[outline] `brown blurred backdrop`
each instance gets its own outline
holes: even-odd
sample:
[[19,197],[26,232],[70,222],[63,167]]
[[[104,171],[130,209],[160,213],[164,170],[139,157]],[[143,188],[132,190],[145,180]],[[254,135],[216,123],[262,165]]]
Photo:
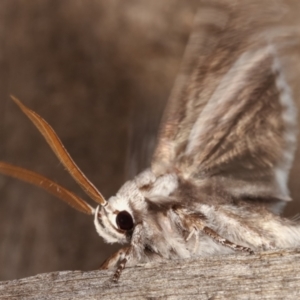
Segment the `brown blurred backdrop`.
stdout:
[[[173,83],[192,24],[196,1],[189,2],[174,0],[161,1],[47,0],[1,0],[0,8],[0,159],[28,168],[41,173],[86,198],[58,161],[36,129],[9,98],[8,94],[13,94],[42,116],[52,125],[79,166],[107,198],[115,193],[123,182],[146,165],[153,148],[161,114]],[[0,176],[0,280],[12,279],[55,270],[81,269],[86,270],[95,269],[117,247],[104,244],[95,231],[91,217],[81,214],[42,191],[23,183]]]
[[[176,75],[192,24],[198,1],[165,0],[161,1],[87,0],[0,0],[0,159],[31,169],[45,175],[87,199],[58,161],[36,129],[9,98],[10,93],[20,98],[25,104],[45,118],[54,128],[78,165],[106,197],[114,194],[125,180],[130,178],[147,165],[155,143],[155,137],[163,109]],[[0,181],[0,280],[13,279],[49,271],[81,269],[88,270],[95,269],[117,247],[104,244],[95,232],[92,218],[79,213],[35,187],[1,176]],[[296,163],[291,180],[293,196],[297,195],[299,170]],[[297,201],[289,209],[291,215],[298,212]]]

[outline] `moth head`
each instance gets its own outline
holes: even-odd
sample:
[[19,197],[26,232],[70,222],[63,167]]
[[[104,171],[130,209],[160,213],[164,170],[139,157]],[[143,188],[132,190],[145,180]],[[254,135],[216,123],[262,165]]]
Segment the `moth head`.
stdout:
[[[133,180],[126,182],[119,190],[115,196],[110,197],[106,203],[100,206],[95,210],[94,221],[95,226],[98,233],[107,243],[125,243],[129,241],[136,224],[142,221],[141,217],[143,213],[147,208],[145,197],[141,190],[138,178],[139,176]],[[149,176],[144,179],[142,185],[146,185],[155,180],[155,178],[148,178]]]
[[168,174],[157,177],[148,169],[140,174],[133,180],[126,182],[120,189],[117,194],[108,200],[105,205],[100,206],[95,210],[94,223],[98,234],[110,243],[125,243],[129,241],[137,223],[144,223],[147,212],[148,204],[147,199],[152,199],[155,197],[167,197],[177,188],[177,177],[173,174]]
[[[124,243],[128,242],[130,238],[136,224],[136,218],[131,207],[130,202],[130,197],[119,192],[117,195],[110,198],[105,205],[96,207],[94,218],[94,223],[97,231],[100,236],[104,238],[106,242],[111,243]],[[133,198],[136,196],[136,192],[131,195]]]

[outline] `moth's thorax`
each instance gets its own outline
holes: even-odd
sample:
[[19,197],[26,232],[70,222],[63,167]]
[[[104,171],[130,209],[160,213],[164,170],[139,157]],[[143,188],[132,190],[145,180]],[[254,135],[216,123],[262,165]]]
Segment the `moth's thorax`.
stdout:
[[154,174],[149,168],[131,180],[126,182],[120,189],[115,196],[110,197],[106,206],[101,207],[98,212],[98,217],[95,213],[95,219],[94,221],[97,232],[101,236],[109,243],[125,243],[129,241],[130,237],[130,231],[126,231],[119,228],[117,218],[119,213],[124,211],[130,214],[134,225],[143,222],[143,216],[148,212],[148,203],[145,199],[153,199],[159,197],[164,198],[169,196],[175,191],[178,186],[178,180],[176,174],[168,174],[157,177]]

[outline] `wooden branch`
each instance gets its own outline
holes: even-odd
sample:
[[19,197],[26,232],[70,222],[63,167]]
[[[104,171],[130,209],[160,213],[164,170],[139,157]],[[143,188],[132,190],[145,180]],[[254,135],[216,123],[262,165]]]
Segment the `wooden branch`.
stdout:
[[117,284],[110,282],[112,271],[93,271],[89,272],[71,271],[48,273],[13,281],[0,282],[0,299],[99,299],[103,300],[108,299],[189,299],[193,298],[204,299],[300,299],[300,249],[287,251],[287,250],[267,252],[250,255],[241,254],[237,255],[217,256],[187,260],[167,261],[163,263],[154,263],[132,268],[126,268]]

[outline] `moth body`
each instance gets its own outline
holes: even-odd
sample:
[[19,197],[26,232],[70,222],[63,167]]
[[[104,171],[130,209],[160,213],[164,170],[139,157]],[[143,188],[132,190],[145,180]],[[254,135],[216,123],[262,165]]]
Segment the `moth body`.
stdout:
[[[104,263],[103,268],[117,268],[126,256],[126,264],[131,265],[164,259],[178,259],[202,256],[228,254],[240,249],[235,247],[241,247],[249,253],[249,249],[256,251],[269,250],[277,248],[290,248],[300,246],[300,224],[280,217],[269,211],[265,206],[247,201],[238,201],[229,195],[218,191],[218,195],[209,195],[197,185],[187,184],[184,179],[174,173],[156,178],[150,169],[138,175],[135,179],[124,184],[116,195],[108,200],[108,204],[95,214],[95,225],[98,232],[107,242],[130,243],[129,248],[125,247]],[[134,231],[120,231],[117,220],[120,209],[128,211],[132,218]],[[136,238],[139,243],[133,243]]]

